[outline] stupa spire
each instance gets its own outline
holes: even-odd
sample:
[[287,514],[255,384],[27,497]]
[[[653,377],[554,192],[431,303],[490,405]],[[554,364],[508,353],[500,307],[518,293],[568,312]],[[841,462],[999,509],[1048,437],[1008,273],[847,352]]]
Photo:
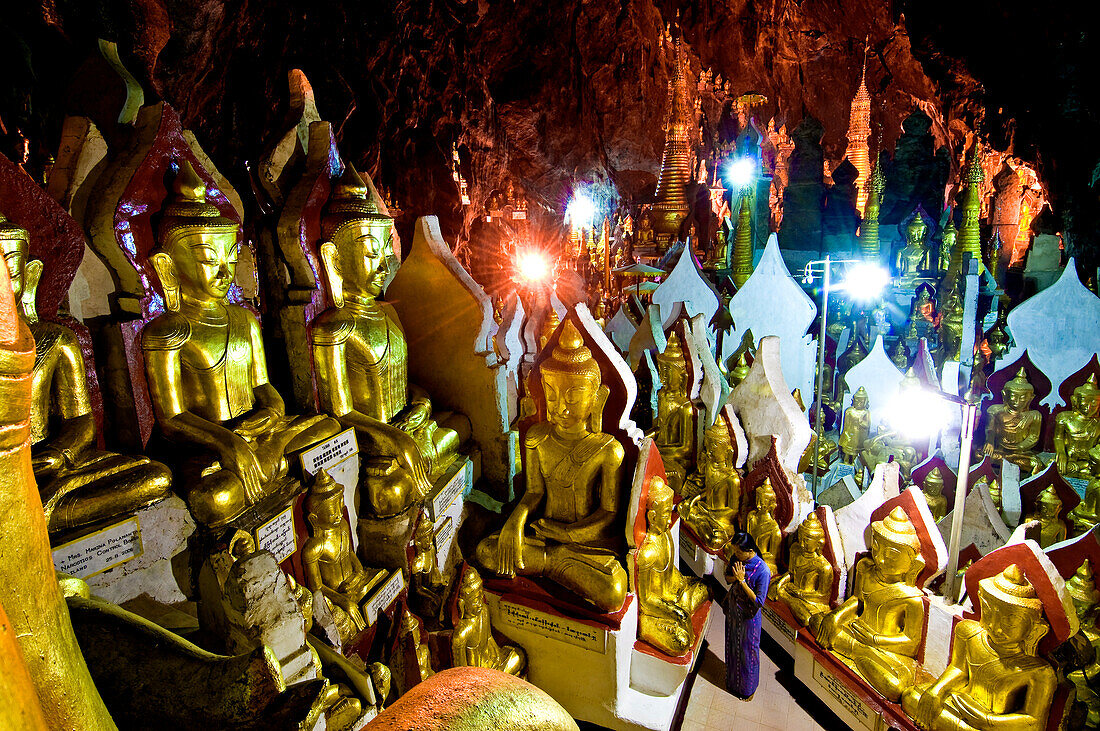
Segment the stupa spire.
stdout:
[[856,179],[857,193],[857,208],[863,215],[868,195],[868,183],[872,169],[869,153],[869,139],[871,135],[870,121],[871,99],[866,82],[867,60],[869,41],[869,36],[865,43],[861,81],[851,104],[849,129],[847,134],[848,144],[846,157],[856,168],[859,174]]
[[984,181],[984,172],[982,168],[977,141],[970,152],[970,158],[964,172],[964,181],[966,185],[962,198],[963,220],[958,233],[956,245],[952,255],[951,267],[957,272],[961,271],[963,253],[970,253],[978,263],[978,270],[980,274],[984,269],[981,251],[980,219],[982,196],[981,188]]
[[687,82],[682,36],[678,35],[674,43],[673,73],[669,80],[668,95],[668,107],[665,126],[665,141],[653,212],[653,226],[659,237],[658,244],[664,246],[678,234],[680,226],[688,214],[687,185],[691,182],[692,160],[690,136],[693,125],[692,105]]
[[750,197],[746,192],[742,192],[740,199],[740,207],[734,237],[733,249],[732,278],[735,285],[739,288],[745,283],[753,271],[753,261],[752,230],[749,203]]

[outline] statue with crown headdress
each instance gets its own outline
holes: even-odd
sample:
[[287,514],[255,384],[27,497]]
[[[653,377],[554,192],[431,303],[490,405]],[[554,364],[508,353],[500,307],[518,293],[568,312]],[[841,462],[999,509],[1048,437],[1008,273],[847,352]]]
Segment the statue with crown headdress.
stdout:
[[1076,700],[1085,705],[1088,714],[1086,728],[1095,728],[1100,725],[1100,641],[1100,631],[1097,627],[1097,620],[1100,609],[1100,592],[1097,588],[1091,560],[1086,558],[1071,577],[1066,582],[1066,592],[1074,607],[1080,628],[1079,632],[1067,641],[1072,659],[1069,668],[1063,668],[1066,678],[1076,686]]
[[459,432],[439,425],[433,418],[431,399],[425,391],[407,380],[407,346],[400,320],[391,305],[378,299],[393,268],[393,222],[370,185],[348,164],[322,215],[322,240],[319,251],[333,306],[312,321],[311,336],[318,393],[322,409],[365,439],[361,482],[362,514],[383,519],[400,514],[421,502],[430,491],[434,480],[443,474],[458,455]]
[[984,453],[996,461],[1008,460],[1030,474],[1042,469],[1043,463],[1035,453],[1041,434],[1042,418],[1040,412],[1030,408],[1035,392],[1027,377],[1024,369],[1020,368],[1014,378],[1006,382],[1002,390],[1002,403],[990,406],[987,412]]
[[1070,401],[1071,409],[1061,412],[1055,417],[1054,434],[1055,459],[1060,473],[1063,477],[1089,478],[1094,474],[1099,455],[1094,456],[1090,454],[1100,438],[1100,390],[1097,386],[1096,375],[1092,375],[1072,392]]
[[571,318],[564,323],[551,354],[539,363],[538,369],[545,398],[546,418],[528,428],[523,442],[526,490],[501,530],[482,540],[477,549],[477,560],[487,569],[503,576],[545,576],[605,612],[620,609],[627,594],[627,576],[616,552],[622,541],[621,489],[624,448],[612,435],[601,432],[603,409],[610,390],[602,384],[601,369]]
[[207,188],[190,163],[185,161],[174,181],[172,192],[160,215],[156,251],[151,255],[167,310],[147,324],[141,334],[147,380],[158,427],[165,438],[179,447],[175,475],[184,488],[189,509],[199,522],[214,528],[224,526],[260,502],[280,502],[298,487],[290,474],[287,455],[315,444],[338,433],[341,425],[326,416],[288,416],[283,399],[269,381],[260,325],[253,312],[226,299],[235,276],[239,246],[237,222],[223,217],[216,206],[207,201]]

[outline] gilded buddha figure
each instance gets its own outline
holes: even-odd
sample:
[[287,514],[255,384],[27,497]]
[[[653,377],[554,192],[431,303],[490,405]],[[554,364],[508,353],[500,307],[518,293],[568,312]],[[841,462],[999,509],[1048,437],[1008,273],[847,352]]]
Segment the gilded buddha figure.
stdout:
[[900,371],[904,372],[908,370],[910,361],[908,352],[904,338],[898,338],[890,357],[891,361]]
[[429,629],[438,629],[442,622],[446,607],[448,581],[444,578],[438,565],[434,536],[433,524],[426,511],[422,511],[414,532],[414,555],[409,567],[409,592],[408,601],[418,616],[424,619]]
[[869,435],[871,414],[869,408],[869,400],[867,390],[861,385],[858,390],[853,394],[851,406],[845,410],[843,426],[838,441],[844,463],[853,464]]
[[1100,477],[1093,477],[1087,485],[1084,497],[1070,512],[1068,516],[1073,525],[1075,535],[1083,534],[1100,522]]
[[714,551],[720,550],[735,530],[734,524],[739,510],[741,493],[741,477],[734,465],[735,452],[731,443],[730,431],[724,419],[720,416],[704,433],[704,449],[700,459],[703,475],[704,486],[702,492],[681,502],[678,507],[679,514],[684,522],[707,547]]
[[322,470],[316,478],[305,504],[312,535],[304,543],[301,554],[306,586],[314,593],[319,591],[329,605],[337,625],[342,641],[347,642],[368,626],[361,608],[370,592],[385,579],[387,572],[382,569],[365,569],[353,549],[350,527],[343,511],[343,487]]
[[360,486],[365,514],[383,518],[400,514],[430,492],[432,481],[444,472],[458,454],[459,438],[456,431],[436,425],[427,393],[407,380],[407,347],[401,324],[391,304],[377,301],[389,273],[388,254],[391,250],[392,219],[381,211],[369,188],[351,165],[347,166],[323,213],[320,254],[334,306],[314,319],[311,332],[318,391],[322,410],[338,419],[345,427],[354,427],[364,440],[364,468]]
[[1026,520],[1038,520],[1040,524],[1040,535],[1039,540],[1040,546],[1044,549],[1067,538],[1067,526],[1061,515],[1063,504],[1052,485],[1043,490],[1038,497],[1034,510],[1031,515],[1027,516]]
[[526,654],[522,648],[507,646],[501,647],[493,637],[489,612],[484,602],[482,581],[477,571],[471,567],[467,567],[457,587],[457,607],[459,615],[451,638],[453,667],[477,667],[494,669],[520,677],[526,668]]
[[434,675],[429,647],[422,642],[420,622],[407,608],[403,613],[400,631],[401,644],[406,647],[415,658],[417,667],[416,672],[418,681],[423,681]]
[[769,477],[755,489],[755,505],[746,518],[746,530],[753,538],[762,559],[767,566],[773,577],[778,577],[777,560],[782,538],[781,529],[775,517],[775,510],[777,506],[777,499]]
[[1066,584],[1066,590],[1074,606],[1080,628],[1079,633],[1069,641],[1079,662],[1075,663],[1074,669],[1066,673],[1066,678],[1076,686],[1077,700],[1085,704],[1088,711],[1086,728],[1095,728],[1100,725],[1100,661],[1100,631],[1097,627],[1098,604],[1100,600],[1100,593],[1097,589],[1091,561],[1086,559]]
[[777,598],[787,606],[801,626],[807,626],[813,617],[827,613],[830,608],[829,604],[834,580],[834,570],[823,552],[826,539],[824,530],[816,513],[811,512],[798,528],[797,542],[790,547],[788,572],[777,579],[775,591]]
[[939,324],[939,346],[936,353],[936,359],[939,364],[949,361],[959,361],[961,357],[962,337],[964,314],[964,305],[959,288],[955,287],[945,297]]
[[1057,684],[1056,674],[1048,662],[1036,655],[1038,642],[1050,629],[1043,615],[1043,605],[1035,590],[1014,563],[1001,573],[979,581],[980,620],[960,620],[954,629],[948,666],[936,681],[905,690],[902,707],[920,728],[932,731],[982,731],[994,729],[1040,731],[1046,728],[1048,712]]
[[1059,472],[1064,477],[1092,478],[1097,463],[1090,453],[1100,437],[1100,391],[1097,387],[1095,375],[1090,375],[1089,379],[1074,390],[1071,396],[1071,409],[1059,413],[1055,418],[1054,437],[1055,457]]
[[688,390],[688,379],[686,358],[678,335],[674,330],[668,338],[665,350],[655,356],[661,387],[657,393],[657,408],[654,441],[663,458],[669,481],[674,490],[681,492],[687,472],[691,469],[695,450],[695,409],[691,402]]
[[990,406],[987,412],[984,453],[997,462],[1006,459],[1017,465],[1029,475],[1043,468],[1043,463],[1037,456],[1035,451],[1041,435],[1041,413],[1029,408],[1036,392],[1027,379],[1024,368],[1020,368],[1014,378],[1006,382],[1002,390],[1002,404]]
[[748,351],[742,350],[737,356],[733,366],[729,372],[729,381],[731,387],[735,387],[741,383],[746,378],[751,367],[748,361]]
[[921,279],[929,267],[930,254],[925,239],[928,227],[919,211],[910,220],[905,229],[906,244],[899,252],[896,264],[899,277],[898,286],[904,290],[914,290],[919,284]]
[[36,293],[44,263],[28,259],[29,243],[28,231],[7,221],[0,213],[0,242],[20,315],[34,337],[36,350],[31,393],[31,415],[32,465],[51,536],[136,510],[171,494],[171,476],[166,466],[140,456],[128,456],[96,450],[96,430],[82,349],[73,330],[59,323],[39,321],[35,307]]
[[681,656],[691,649],[696,639],[692,625],[692,615],[710,596],[704,583],[696,579],[684,577],[677,568],[676,546],[671,533],[674,493],[661,478],[655,477],[650,481],[646,508],[647,533],[634,555],[637,591],[639,603],[639,637],[663,652],[675,656]]
[[935,467],[926,474],[922,482],[921,489],[933,518],[937,522],[945,516],[947,509],[947,500],[943,493],[944,485],[943,475],[939,467]]
[[159,248],[151,257],[163,291],[167,311],[144,326],[142,338],[147,380],[159,429],[168,440],[184,447],[176,480],[186,488],[188,505],[197,520],[211,527],[222,527],[250,507],[290,485],[288,455],[338,433],[340,424],[324,416],[287,416],[283,399],[269,382],[259,322],[247,308],[229,303],[226,298],[234,278],[238,254],[237,223],[221,216],[217,208],[206,201],[206,187],[189,163],[184,163],[174,182],[172,196],[163,209],[159,229]]
[[811,626],[819,643],[843,658],[878,692],[888,700],[896,702],[915,679],[915,657],[923,634],[924,616],[923,592],[916,586],[916,579],[925,566],[915,528],[902,508],[897,506],[891,513],[871,525],[871,556],[860,559],[855,568],[854,587],[848,599],[828,614],[812,618]]
[[604,611],[613,611],[621,607],[627,592],[627,577],[614,549],[620,545],[623,520],[619,510],[624,448],[614,437],[601,431],[603,407],[609,392],[601,383],[601,370],[571,319],[565,322],[552,353],[538,367],[546,402],[546,420],[530,426],[524,438],[525,492],[501,530],[480,542],[476,559],[489,570],[505,576],[526,575],[549,578]]
[[[928,285],[919,287],[911,303],[908,325],[906,329],[905,338],[899,339],[904,349],[903,339],[907,338],[911,340],[915,340],[921,337],[929,337],[935,328],[937,319],[936,305],[932,298],[932,289]],[[907,367],[899,367],[904,371]]]

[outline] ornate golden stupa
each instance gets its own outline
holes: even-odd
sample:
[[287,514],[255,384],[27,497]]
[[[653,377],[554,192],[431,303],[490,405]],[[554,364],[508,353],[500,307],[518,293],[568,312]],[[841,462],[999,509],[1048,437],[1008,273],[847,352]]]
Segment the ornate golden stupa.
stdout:
[[880,161],[876,161],[867,189],[869,194],[866,200],[866,207],[860,227],[859,240],[861,251],[867,259],[877,258],[880,254],[879,217],[882,196],[885,188],[885,180],[882,170]]
[[964,181],[966,185],[962,198],[963,220],[957,236],[957,242],[952,254],[951,268],[956,272],[960,271],[964,253],[970,253],[979,264],[979,273],[984,270],[981,251],[980,219],[981,211],[981,187],[984,181],[984,173],[980,162],[978,150],[974,147],[964,173]]
[[849,128],[847,134],[848,144],[846,158],[854,165],[858,172],[856,180],[857,192],[857,208],[863,216],[868,196],[869,182],[872,168],[869,152],[871,98],[866,84],[867,46],[865,45],[863,68],[860,84],[851,104]]
[[739,288],[744,284],[753,272],[753,255],[751,221],[749,204],[750,196],[746,193],[742,193],[740,202],[738,218],[734,235],[732,273],[734,284]]
[[673,75],[669,82],[668,97],[668,109],[665,126],[665,142],[653,213],[653,227],[656,233],[658,246],[663,248],[676,237],[683,222],[689,211],[686,187],[691,180],[692,154],[690,139],[693,115],[687,80],[682,42],[678,37],[675,42]]

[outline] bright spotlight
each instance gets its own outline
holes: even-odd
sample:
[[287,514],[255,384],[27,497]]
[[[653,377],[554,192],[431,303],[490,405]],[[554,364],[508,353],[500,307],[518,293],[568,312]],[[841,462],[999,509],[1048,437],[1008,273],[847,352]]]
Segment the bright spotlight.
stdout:
[[850,267],[847,272],[846,277],[840,288],[848,293],[854,299],[865,302],[877,298],[889,282],[889,274],[883,267],[867,263],[859,263]]
[[574,194],[566,209],[566,221],[573,226],[583,228],[590,228],[596,215],[596,204],[585,192],[578,190]]
[[893,429],[912,439],[927,439],[947,426],[951,419],[951,405],[937,393],[916,384],[903,383],[892,403],[890,424]]
[[543,252],[529,251],[518,254],[516,267],[519,278],[530,283],[536,283],[545,280],[550,272],[550,265]]
[[725,172],[725,179],[737,189],[745,187],[751,184],[755,175],[755,162],[752,158],[746,157],[742,157],[734,160],[727,165]]

